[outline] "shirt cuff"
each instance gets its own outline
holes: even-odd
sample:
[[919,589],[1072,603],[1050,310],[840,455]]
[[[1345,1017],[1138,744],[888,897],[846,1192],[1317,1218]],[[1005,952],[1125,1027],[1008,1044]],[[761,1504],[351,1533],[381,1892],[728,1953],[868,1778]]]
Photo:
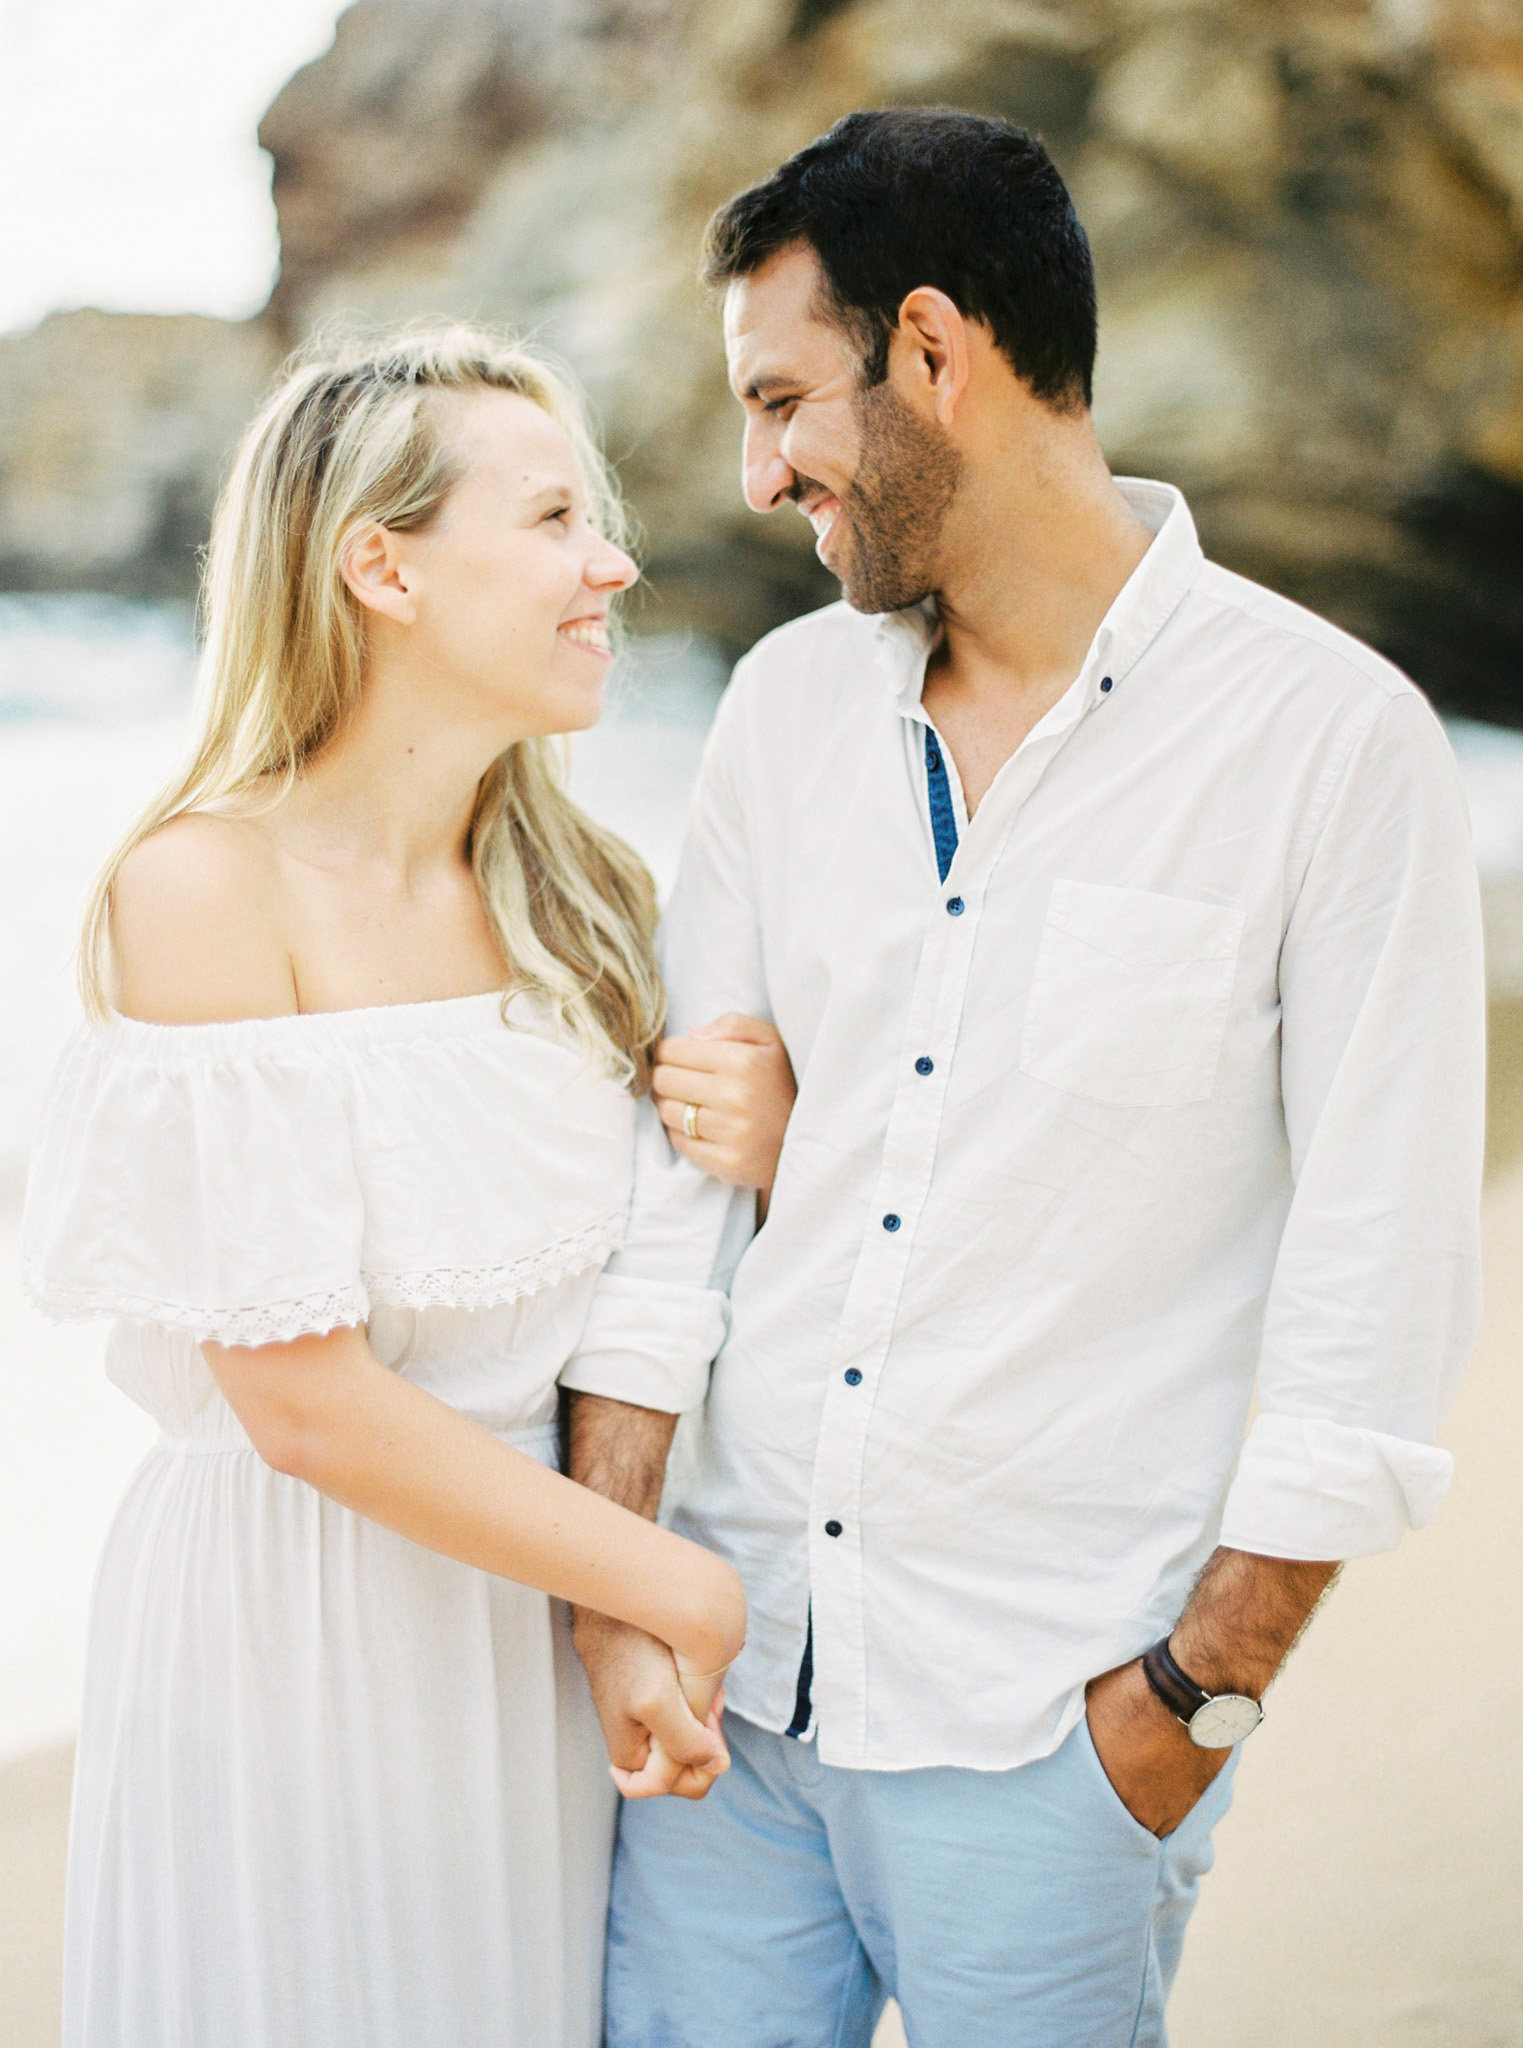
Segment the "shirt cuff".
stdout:
[[706,1393],[710,1365],[724,1342],[727,1326],[727,1299],[722,1292],[673,1283],[605,1275],[600,1279],[578,1347],[558,1377],[562,1387],[676,1415],[701,1405]]
[[1322,1419],[1260,1413],[1249,1432],[1225,1506],[1220,1542],[1228,1548],[1285,1559],[1334,1561],[1393,1549],[1407,1529],[1421,1529],[1433,1519],[1448,1489],[1454,1463],[1449,1452],[1426,1444]]

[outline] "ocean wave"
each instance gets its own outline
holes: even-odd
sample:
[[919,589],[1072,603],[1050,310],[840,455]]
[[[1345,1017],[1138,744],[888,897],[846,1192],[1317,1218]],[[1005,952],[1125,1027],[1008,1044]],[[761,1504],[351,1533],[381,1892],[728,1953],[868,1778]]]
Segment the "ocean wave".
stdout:
[[0,727],[54,720],[92,724],[134,722],[173,714],[188,702],[196,661],[193,610],[184,602],[148,602],[95,593],[0,593]]

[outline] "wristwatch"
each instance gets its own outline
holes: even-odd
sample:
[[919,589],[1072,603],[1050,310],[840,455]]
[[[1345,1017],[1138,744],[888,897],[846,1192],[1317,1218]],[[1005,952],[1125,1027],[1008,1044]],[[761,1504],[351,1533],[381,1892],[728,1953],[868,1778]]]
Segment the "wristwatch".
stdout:
[[1251,1734],[1263,1718],[1262,1706],[1251,1697],[1234,1693],[1208,1694],[1183,1671],[1172,1656],[1167,1637],[1143,1653],[1143,1669],[1154,1694],[1183,1723],[1193,1742],[1206,1749],[1231,1748]]

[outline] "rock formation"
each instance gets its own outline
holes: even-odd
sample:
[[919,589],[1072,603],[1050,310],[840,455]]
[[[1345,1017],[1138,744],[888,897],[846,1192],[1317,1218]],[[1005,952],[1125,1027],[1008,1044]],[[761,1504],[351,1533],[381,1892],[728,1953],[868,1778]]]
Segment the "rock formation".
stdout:
[[0,342],[0,589],[81,588],[155,595],[183,594],[194,588],[196,551],[204,541],[221,466],[278,358],[278,341],[266,322],[233,323],[196,316],[160,317],[84,312],[53,315],[30,334]]
[[548,112],[537,74],[543,69],[546,15],[530,0],[483,6],[476,0],[371,0],[340,17],[332,49],[289,81],[261,123],[260,140],[273,159],[273,190],[281,231],[281,272],[270,310],[277,320],[323,296],[325,280],[363,267],[374,295],[384,297],[388,279],[408,311],[427,301],[436,277],[447,272],[453,244],[505,154],[544,127]]
[[[734,486],[739,417],[724,389],[715,315],[693,282],[698,237],[710,208],[853,105],[946,101],[1004,114],[1043,131],[1070,180],[1095,247],[1103,301],[1097,418],[1117,468],[1171,477],[1189,491],[1214,554],[1337,617],[1396,655],[1446,706],[1523,724],[1523,0],[368,0],[365,0],[343,16],[333,50],[293,79],[266,116],[285,261],[265,330],[287,342],[328,316],[459,311],[511,322],[551,342],[589,382],[648,537],[652,625],[688,621],[734,647],[824,592],[803,522],[746,515]],[[11,399],[0,395],[0,532],[13,580],[30,572]],[[197,448],[220,447],[245,386],[207,412]],[[17,382],[17,350],[53,347],[49,330],[0,347],[0,390]],[[49,562],[90,557],[50,542]],[[204,507],[204,481],[177,502]]]

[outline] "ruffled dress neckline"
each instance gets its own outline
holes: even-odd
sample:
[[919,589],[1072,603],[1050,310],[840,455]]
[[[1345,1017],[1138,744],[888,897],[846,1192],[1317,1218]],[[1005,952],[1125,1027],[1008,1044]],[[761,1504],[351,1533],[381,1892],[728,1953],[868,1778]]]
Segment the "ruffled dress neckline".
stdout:
[[504,1028],[555,1041],[540,1000],[527,994],[493,990],[460,996],[323,1011],[303,1011],[226,1021],[167,1023],[138,1019],[112,1010],[100,1032],[117,1036],[125,1050],[149,1057],[217,1053],[233,1055],[306,1043],[314,1046],[357,1047],[405,1043],[411,1040],[484,1037]]
[[282,1341],[367,1321],[373,1307],[479,1309],[504,1305],[600,1264],[623,1240],[632,1166],[634,1102],[582,1049],[550,1026],[540,1001],[488,992],[430,1002],[197,1024],[161,1024],[121,1016],[75,1035],[51,1084],[35,1154],[23,1240],[28,1287],[45,1310],[63,1318],[108,1313],[236,1346]]

